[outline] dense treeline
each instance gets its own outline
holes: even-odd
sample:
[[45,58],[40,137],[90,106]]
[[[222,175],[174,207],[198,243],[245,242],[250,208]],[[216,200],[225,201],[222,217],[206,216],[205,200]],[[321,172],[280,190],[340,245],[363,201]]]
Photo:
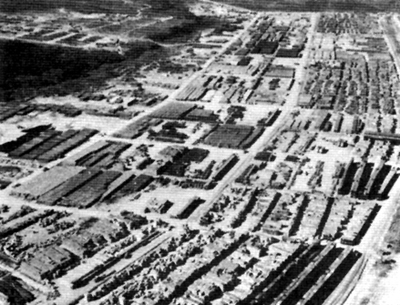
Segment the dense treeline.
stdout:
[[174,42],[184,43],[195,38],[200,32],[202,29],[220,27],[223,22],[219,18],[206,17],[199,17],[195,16],[191,19],[181,18],[176,18],[160,22],[135,30],[130,33],[130,36],[135,37],[144,37],[152,40],[156,42],[169,43],[176,43]]
[[111,63],[120,61],[124,58],[118,54],[105,51],[87,51],[79,49],[44,45],[14,41],[0,41],[0,49],[3,53],[4,60],[2,67],[4,74],[4,82],[0,85],[6,89],[17,88],[23,86],[39,84],[46,85],[50,85],[64,80],[77,78],[105,63]]
[[157,50],[160,46],[147,42],[143,42],[127,45],[129,49],[123,56],[116,53],[103,50],[88,50],[15,41],[0,40],[0,95],[6,100],[22,97],[29,97],[39,94],[57,94],[62,95],[86,89],[90,86],[100,86],[109,78],[117,76],[117,72],[120,67],[133,64],[140,56],[149,51]]

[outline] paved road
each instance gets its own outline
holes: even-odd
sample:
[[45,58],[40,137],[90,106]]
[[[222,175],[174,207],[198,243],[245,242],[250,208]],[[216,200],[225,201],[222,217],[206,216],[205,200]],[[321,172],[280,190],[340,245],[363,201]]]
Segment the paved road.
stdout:
[[296,80],[285,103],[281,108],[281,113],[275,122],[272,127],[266,129],[264,133],[248,151],[247,155],[239,161],[234,168],[230,170],[228,174],[224,178],[218,185],[214,194],[204,205],[202,205],[196,213],[192,215],[191,219],[198,216],[201,213],[205,213],[210,208],[212,203],[216,201],[222,194],[224,190],[232,184],[237,177],[241,174],[254,158],[278,133],[286,123],[290,117],[290,115],[297,106],[299,96],[302,90],[303,84],[303,80],[306,75],[306,70],[308,59],[311,49],[316,26],[319,19],[319,13],[313,13],[311,20],[311,27],[308,34],[308,41],[296,72]]

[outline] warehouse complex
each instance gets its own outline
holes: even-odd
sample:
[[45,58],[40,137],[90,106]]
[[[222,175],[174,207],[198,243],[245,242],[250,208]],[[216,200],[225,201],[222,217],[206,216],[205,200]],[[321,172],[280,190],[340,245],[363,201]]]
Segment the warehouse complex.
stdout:
[[[279,12],[257,12],[203,1],[192,10],[210,17],[223,17],[224,27],[203,30],[188,44],[180,45],[185,55],[180,60],[195,67],[184,69],[175,57],[168,62],[171,71],[154,61],[136,73],[134,89],[111,83],[98,92],[94,88],[68,99],[72,102],[64,105],[63,98],[49,97],[22,102],[16,107],[0,102],[0,303],[10,304],[103,305],[124,304],[169,305],[255,305],[259,304],[290,305],[351,305],[370,294],[395,265],[400,246],[398,191],[400,187],[400,83],[399,40],[400,18],[398,14]],[[113,43],[103,37],[87,42],[77,34],[87,28],[83,27],[67,37],[61,31],[24,33],[16,37],[49,43],[112,49]],[[114,26],[131,25],[132,20],[120,13],[107,20]],[[29,22],[25,20],[23,26],[29,28]]]

